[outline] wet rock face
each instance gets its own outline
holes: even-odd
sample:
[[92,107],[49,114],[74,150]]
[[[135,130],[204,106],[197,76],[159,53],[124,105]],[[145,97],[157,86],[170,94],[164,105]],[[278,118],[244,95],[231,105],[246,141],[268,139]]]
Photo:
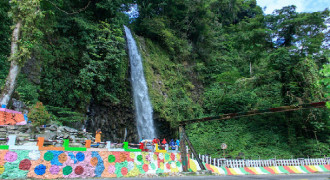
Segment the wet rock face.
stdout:
[[110,141],[115,143],[120,142],[129,141],[127,142],[137,143],[138,137],[134,112],[134,109],[121,106],[122,105],[105,105],[91,104],[89,110],[88,119],[86,125],[86,129],[88,132],[92,132],[94,137],[97,129],[100,128],[102,132],[101,140],[102,142],[106,141]]
[[31,58],[27,60],[27,61],[22,68],[22,73],[26,74],[29,80],[35,84],[39,85],[40,83],[40,77],[42,69],[41,68],[41,63],[40,59],[36,58],[33,55]]
[[157,134],[158,138],[162,138],[160,139],[166,138],[166,140],[175,139],[179,138],[178,137],[178,128],[172,128],[170,122],[169,122],[164,119],[159,117],[159,113],[155,112],[154,113],[154,122],[157,132]]

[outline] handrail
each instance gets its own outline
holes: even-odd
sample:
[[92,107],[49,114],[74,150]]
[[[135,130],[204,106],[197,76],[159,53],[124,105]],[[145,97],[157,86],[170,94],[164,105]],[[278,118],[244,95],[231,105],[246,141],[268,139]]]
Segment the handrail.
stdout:
[[[217,158],[213,158],[210,156],[204,155],[200,155],[199,153],[199,158],[204,162],[202,163],[210,164],[219,167],[235,168],[252,167],[260,167],[281,166],[295,166],[316,165],[330,165],[330,157],[318,158],[307,158],[285,159],[274,159],[262,160],[240,159],[233,159]],[[194,157],[192,153],[190,158],[194,159]]]

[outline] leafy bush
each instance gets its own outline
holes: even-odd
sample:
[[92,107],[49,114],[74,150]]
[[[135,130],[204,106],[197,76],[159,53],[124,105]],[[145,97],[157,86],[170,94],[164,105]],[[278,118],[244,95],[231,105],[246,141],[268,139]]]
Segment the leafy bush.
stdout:
[[23,75],[19,77],[19,80],[18,85],[16,91],[19,95],[20,100],[24,102],[25,104],[29,106],[37,103],[39,95],[38,90],[39,92],[39,86],[34,84],[25,77]]
[[50,115],[46,109],[42,102],[37,102],[32,108],[28,114],[28,117],[31,121],[34,126],[38,126],[45,125],[50,119]]

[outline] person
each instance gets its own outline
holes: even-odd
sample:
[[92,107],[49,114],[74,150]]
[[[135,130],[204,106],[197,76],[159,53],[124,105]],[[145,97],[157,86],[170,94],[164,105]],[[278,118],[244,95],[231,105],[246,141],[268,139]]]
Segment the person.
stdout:
[[179,150],[180,144],[180,140],[178,138],[176,141],[177,150]]
[[173,139],[171,139],[169,145],[170,143],[170,148],[173,150],[175,150],[175,143]]
[[162,142],[163,145],[167,144],[167,142],[165,138],[164,138]]
[[96,132],[95,139],[95,143],[99,144],[101,141],[101,132],[102,134],[100,127]]
[[144,150],[144,143],[141,141],[139,144],[139,149]]
[[143,136],[140,140],[141,143],[145,138]]
[[160,137],[156,138],[156,140],[159,146],[160,145],[161,145],[160,141]]
[[155,146],[156,143],[157,145],[157,141],[155,137],[152,141],[152,145]]

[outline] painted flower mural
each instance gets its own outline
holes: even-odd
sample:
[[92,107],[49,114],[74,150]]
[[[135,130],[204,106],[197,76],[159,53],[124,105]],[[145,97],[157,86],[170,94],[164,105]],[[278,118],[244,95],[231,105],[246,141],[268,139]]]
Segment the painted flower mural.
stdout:
[[0,150],[0,179],[33,178],[45,179],[68,178],[108,177],[126,177],[137,176],[143,174],[152,174],[168,172],[173,172],[178,168],[182,171],[181,163],[178,161],[172,161],[180,154],[162,153],[132,152],[93,151],[76,152],[74,151],[59,151],[51,150],[47,151],[27,150]]

